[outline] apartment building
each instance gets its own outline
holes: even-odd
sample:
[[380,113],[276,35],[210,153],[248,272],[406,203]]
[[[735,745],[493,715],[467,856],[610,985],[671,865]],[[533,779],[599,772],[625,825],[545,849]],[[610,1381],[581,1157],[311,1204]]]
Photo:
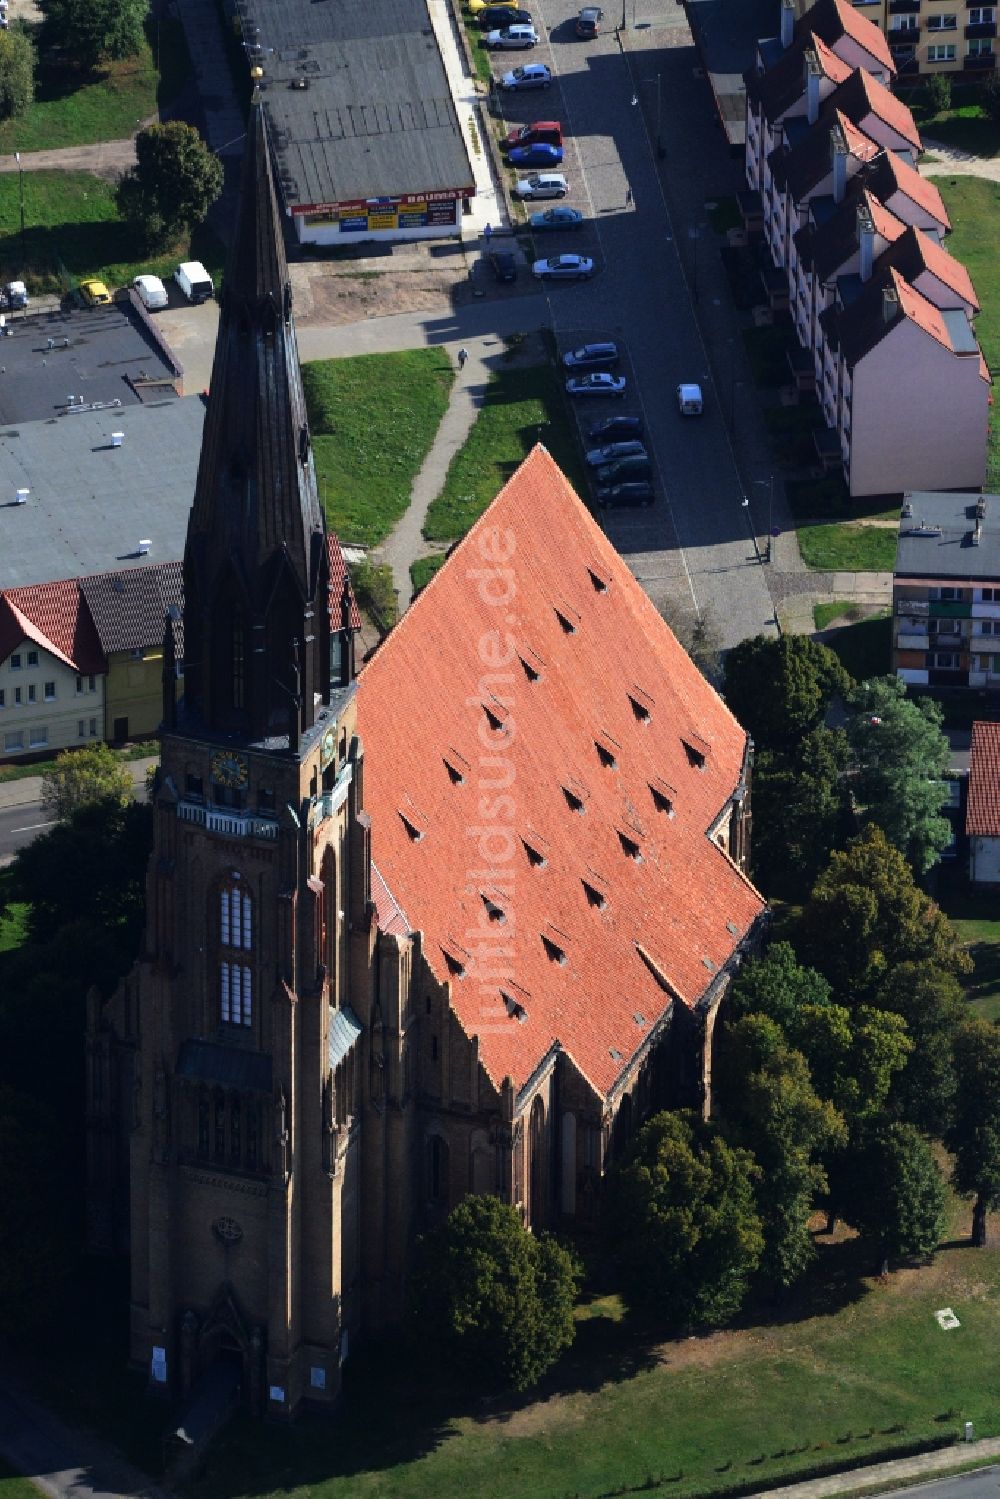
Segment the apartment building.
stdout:
[[[897,74],[903,83],[937,73],[944,73],[953,78],[975,80],[995,69],[997,9],[995,5],[958,4],[955,0],[854,0],[855,9],[878,28],[887,40]],[[802,18],[809,12],[805,0],[795,0],[796,16]]]
[[10,589],[0,594],[0,751],[4,759],[36,756],[103,738],[104,692],[106,665],[96,632],[75,581],[68,580],[22,589]]
[[893,669],[898,677],[912,686],[994,688],[1000,687],[1000,495],[970,493],[930,493],[925,491],[906,494],[902,509],[893,584]]

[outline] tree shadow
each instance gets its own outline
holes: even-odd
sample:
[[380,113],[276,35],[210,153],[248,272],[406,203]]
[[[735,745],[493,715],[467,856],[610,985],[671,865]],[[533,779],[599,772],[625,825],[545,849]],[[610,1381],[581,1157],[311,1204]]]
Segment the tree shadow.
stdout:
[[870,1280],[876,1267],[873,1247],[856,1236],[831,1238],[821,1231],[813,1234],[817,1250],[816,1258],[805,1276],[785,1292],[778,1294],[761,1289],[750,1300],[733,1326],[739,1328],[786,1325],[819,1317],[833,1316],[871,1293]]

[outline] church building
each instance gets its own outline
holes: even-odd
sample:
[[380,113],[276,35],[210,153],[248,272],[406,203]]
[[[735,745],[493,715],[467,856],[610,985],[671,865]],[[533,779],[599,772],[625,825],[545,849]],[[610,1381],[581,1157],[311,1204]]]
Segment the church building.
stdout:
[[95,1251],[127,1251],[131,1261],[131,1354],[154,1388],[179,1399],[222,1371],[251,1410],[277,1418],[334,1402],[355,1340],[400,1318],[415,1238],[469,1192],[497,1193],[533,1228],[585,1228],[593,1220],[602,1171],[653,1108],[709,1105],[713,1019],[736,967],[758,938],[765,905],[749,880],[750,744],[544,449],[535,449],[356,678],[353,642],[358,616],[337,541],[325,531],[295,341],[291,291],[262,112],[253,110],[184,563],[183,662],[165,630],[162,759],[156,785],[145,938],[134,969],[107,1004],[93,994],[88,1019],[88,1238]]

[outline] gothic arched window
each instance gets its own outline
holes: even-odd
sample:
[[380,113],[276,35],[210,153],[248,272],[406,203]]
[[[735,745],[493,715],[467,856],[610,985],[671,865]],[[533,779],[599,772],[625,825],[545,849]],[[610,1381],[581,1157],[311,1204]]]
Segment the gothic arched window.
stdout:
[[253,1020],[253,988],[252,967],[247,958],[254,948],[253,900],[241,884],[234,882],[221,887],[219,894],[219,987],[220,1019],[223,1024],[250,1027]]

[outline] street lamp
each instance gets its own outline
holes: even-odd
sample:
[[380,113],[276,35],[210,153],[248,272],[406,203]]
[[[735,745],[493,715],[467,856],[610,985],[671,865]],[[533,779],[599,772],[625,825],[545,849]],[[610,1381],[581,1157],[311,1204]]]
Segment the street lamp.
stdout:
[[750,502],[748,497],[744,493],[741,503],[741,507],[747,512],[747,523],[754,550],[757,563],[762,564],[764,560],[759,549],[756,532],[750,511]]
[[22,259],[22,275],[27,270],[26,255],[25,218],[24,187],[23,169],[21,161],[21,155],[18,150],[15,154],[19,175],[20,224]]
[[766,487],[768,491],[768,514],[766,547],[764,561],[770,563],[772,559],[773,509],[774,489],[774,478],[773,471],[767,480],[753,480],[756,486]]

